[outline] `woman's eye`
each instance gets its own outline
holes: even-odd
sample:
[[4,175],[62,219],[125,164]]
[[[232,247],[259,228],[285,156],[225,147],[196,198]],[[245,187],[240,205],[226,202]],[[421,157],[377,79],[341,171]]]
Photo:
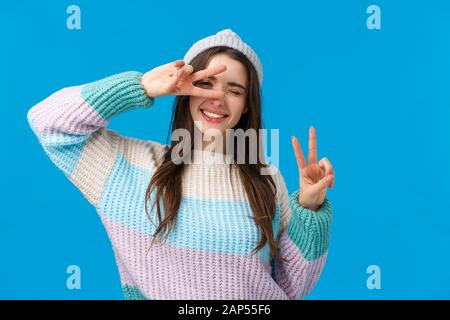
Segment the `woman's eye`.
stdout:
[[232,94],[236,95],[240,95],[240,92],[238,91],[230,91]]
[[210,83],[206,81],[201,81],[197,83],[197,85],[202,86],[210,86]]

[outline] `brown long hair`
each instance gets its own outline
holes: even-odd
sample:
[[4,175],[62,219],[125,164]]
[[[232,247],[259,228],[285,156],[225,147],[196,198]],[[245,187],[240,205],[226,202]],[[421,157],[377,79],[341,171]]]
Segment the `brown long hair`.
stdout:
[[[189,109],[189,96],[176,96],[174,103],[171,124],[171,132],[169,132],[170,146],[166,148],[163,160],[154,173],[147,188],[145,198],[145,208],[147,215],[151,219],[148,212],[147,203],[152,192],[156,190],[155,200],[152,205],[152,210],[156,204],[159,224],[153,236],[152,243],[162,231],[167,237],[176,222],[182,194],[182,177],[186,163],[175,164],[171,159],[172,150],[179,144],[185,141],[173,141],[171,133],[178,129],[186,129],[193,138],[196,129]],[[268,166],[257,156],[257,163],[249,164],[249,144],[245,142],[245,164],[237,164],[237,147],[234,152],[234,162],[229,164],[230,172],[233,166],[237,166],[239,175],[253,212],[253,218],[261,231],[261,238],[257,246],[252,252],[254,253],[263,248],[268,240],[271,256],[282,260],[278,252],[279,247],[274,237],[272,222],[275,213],[276,185],[271,175],[260,175],[261,169]],[[231,58],[242,63],[246,69],[248,77],[248,90],[246,100],[247,112],[242,114],[240,119],[233,129],[241,129],[245,131],[252,128],[258,132],[262,128],[261,109],[261,97],[259,80],[255,69],[248,59],[240,52],[231,48],[219,46],[208,49],[196,56],[191,63],[195,72],[204,69],[212,56],[221,53],[225,53]],[[257,155],[260,155],[261,137],[258,133]],[[161,215],[161,200],[164,207],[164,219]],[[190,149],[192,152],[194,145],[192,138]]]

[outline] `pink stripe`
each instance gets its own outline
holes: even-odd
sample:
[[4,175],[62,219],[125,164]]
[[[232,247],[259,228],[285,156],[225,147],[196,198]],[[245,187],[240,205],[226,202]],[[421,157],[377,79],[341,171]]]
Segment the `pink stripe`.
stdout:
[[96,130],[100,127],[105,127],[109,121],[102,118],[100,114],[88,103],[81,98],[81,90],[82,86],[74,86],[59,90],[30,109],[28,116],[31,121],[34,128],[38,132],[42,134],[53,134],[57,133],[72,134],[77,134],[82,135],[90,133]]
[[101,216],[113,246],[121,277],[122,285],[128,284],[137,288],[146,296],[155,299],[265,299],[271,300],[278,299],[287,299],[286,295],[272,278],[270,266],[259,257],[207,252],[196,250],[174,247],[166,243],[156,244],[146,253],[151,240],[149,236],[138,232],[105,217]]
[[322,271],[327,257],[327,252],[319,258],[312,261],[306,260],[296,245],[290,238],[286,230],[284,230],[281,235],[280,242],[280,254],[288,261],[282,264],[277,262],[275,265],[275,272],[274,277],[280,286],[290,299],[299,299],[305,297],[313,288],[317,282]]

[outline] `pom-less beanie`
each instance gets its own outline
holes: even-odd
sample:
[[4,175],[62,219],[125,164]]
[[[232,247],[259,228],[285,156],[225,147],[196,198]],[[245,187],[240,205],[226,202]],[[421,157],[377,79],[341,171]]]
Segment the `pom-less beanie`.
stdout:
[[255,51],[247,44],[234,32],[230,29],[225,29],[215,34],[202,39],[193,44],[191,48],[188,50],[183,59],[187,65],[188,64],[191,63],[194,58],[199,54],[204,51],[210,48],[218,46],[224,46],[235,49],[243,54],[247,57],[254,67],[258,75],[259,81],[261,85],[263,77],[263,72],[261,63]]

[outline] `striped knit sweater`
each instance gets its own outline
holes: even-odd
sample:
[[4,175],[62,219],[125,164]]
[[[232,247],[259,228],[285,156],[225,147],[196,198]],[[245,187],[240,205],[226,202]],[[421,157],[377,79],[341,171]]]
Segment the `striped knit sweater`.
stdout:
[[112,117],[137,107],[151,107],[155,101],[147,97],[140,81],[141,73],[132,71],[122,73],[83,85],[63,88],[31,108],[28,113],[28,122],[50,159],[81,192],[96,209],[112,244],[125,299],[302,299],[311,291],[320,276],[327,256],[332,209],[328,198],[317,211],[311,211],[298,205],[298,190],[289,196],[283,177],[277,169],[273,177],[277,185],[276,210],[272,225],[282,255],[287,263],[271,258],[268,244],[255,254],[251,253],[260,240],[260,230],[252,219],[253,215],[248,199],[235,167],[231,171],[226,163],[200,161],[187,165],[182,182],[182,197],[176,224],[166,241],[148,248],[155,230],[156,210],[150,211],[151,222],[144,210],[145,192],[152,175],[159,164],[166,146],[157,142],[140,140],[123,136],[105,127]]

